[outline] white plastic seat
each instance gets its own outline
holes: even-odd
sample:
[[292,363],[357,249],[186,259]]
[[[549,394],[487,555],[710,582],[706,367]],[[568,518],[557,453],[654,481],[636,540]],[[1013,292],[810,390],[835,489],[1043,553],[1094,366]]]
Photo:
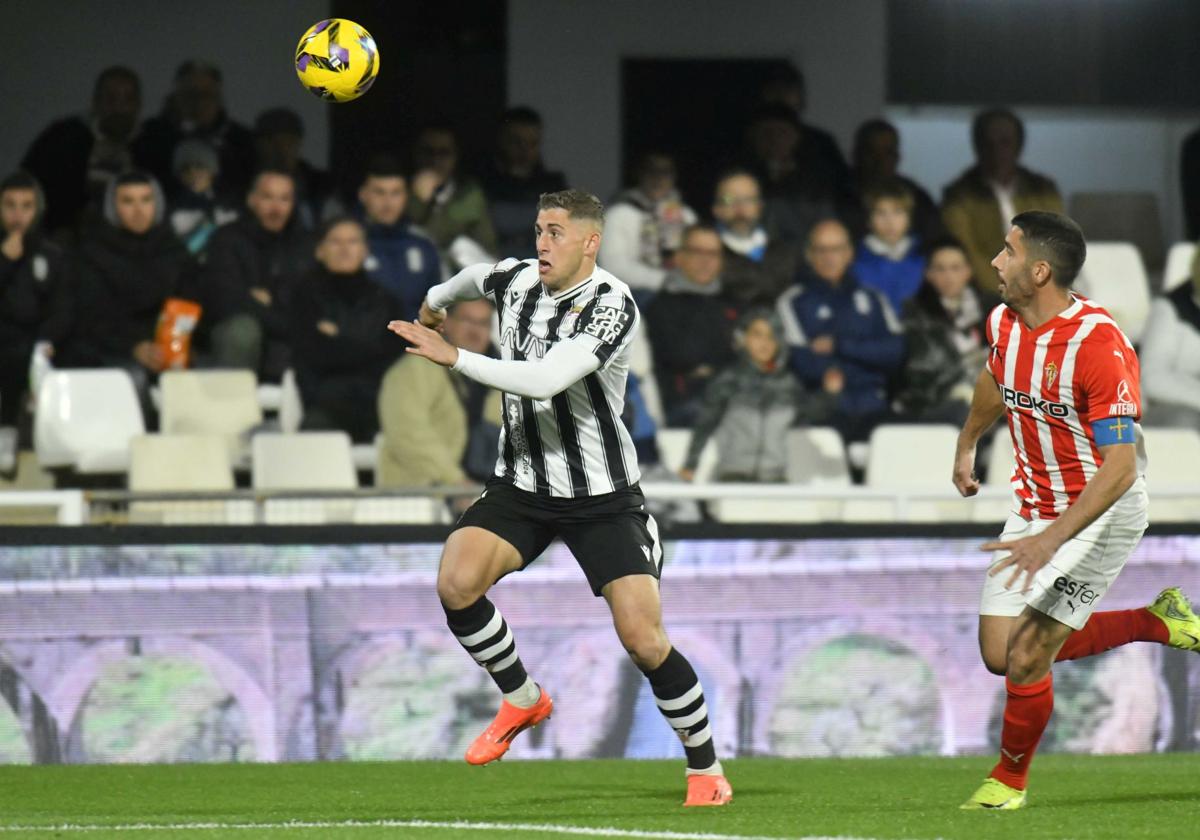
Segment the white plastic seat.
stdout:
[[265,490],[306,489],[352,490],[358,488],[350,437],[343,432],[305,432],[292,434],[280,433],[259,433],[252,437],[252,487]]
[[239,464],[243,457],[242,435],[251,428],[260,424],[263,418],[258,400],[256,376],[248,370],[188,370],[164,372],[160,378],[162,401],[160,424],[163,434],[217,434],[225,439],[231,464]]
[[[1150,501],[1149,513],[1151,521],[1200,521],[1200,432],[1189,428],[1143,427],[1147,460],[1146,482]],[[1192,490],[1195,494],[1184,498],[1168,498],[1156,495],[1156,490]]]
[[[663,465],[674,473],[678,473],[685,461],[692,434],[691,429],[677,428],[660,428],[657,432],[656,438],[660,459]],[[701,452],[694,479],[695,483],[706,483],[712,480],[717,462],[717,452],[715,438],[710,438]]]
[[946,500],[910,501],[904,514],[891,501],[853,500],[846,503],[843,513],[845,521],[888,521],[899,520],[919,522],[964,521],[970,518],[971,504],[968,500],[955,498],[955,492],[949,476],[959,430],[950,424],[885,424],[876,428],[871,435],[865,485],[872,489],[894,489],[899,493],[915,490],[945,493]]
[[102,369],[56,370],[47,373],[38,391],[34,423],[35,450],[42,467],[72,467],[83,473],[115,473],[128,471],[130,459],[130,440],[145,433],[145,426],[133,381],[125,369]]
[[[224,491],[233,490],[234,482],[225,441],[218,435],[157,435],[151,434],[137,437],[132,441],[128,485],[130,490],[145,492]],[[246,500],[178,500],[135,501],[130,504],[129,517],[131,522],[165,524],[251,524],[254,520],[253,502]]]
[[1189,281],[1197,247],[1195,243],[1183,241],[1173,244],[1169,249],[1164,270],[1162,288],[1165,293]]
[[1149,315],[1151,302],[1147,272],[1137,248],[1129,242],[1089,242],[1087,246],[1087,259],[1074,285],[1080,292],[1106,309],[1133,343],[1139,341]]

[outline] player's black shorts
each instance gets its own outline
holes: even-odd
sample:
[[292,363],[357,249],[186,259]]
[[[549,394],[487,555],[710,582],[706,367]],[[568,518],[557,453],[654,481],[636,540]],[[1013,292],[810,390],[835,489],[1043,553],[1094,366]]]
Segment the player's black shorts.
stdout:
[[519,489],[502,479],[492,478],[481,496],[460,518],[454,528],[478,527],[495,534],[513,545],[520,553],[524,568],[539,557],[556,536],[561,538],[582,568],[595,595],[599,596],[603,587],[612,581],[628,575],[649,574],[658,579],[661,573],[663,551],[654,520],[644,511],[644,497],[638,485],[616,492],[580,498],[547,497]]

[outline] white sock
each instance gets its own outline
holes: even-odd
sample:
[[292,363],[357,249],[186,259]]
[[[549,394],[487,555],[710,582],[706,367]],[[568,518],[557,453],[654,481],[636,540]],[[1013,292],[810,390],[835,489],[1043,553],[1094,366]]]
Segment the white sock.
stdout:
[[709,768],[700,769],[686,768],[686,775],[700,775],[723,776],[723,769],[719,760],[713,763]]
[[526,681],[515,691],[502,694],[504,700],[517,708],[529,708],[537,703],[541,695],[541,688],[528,676]]

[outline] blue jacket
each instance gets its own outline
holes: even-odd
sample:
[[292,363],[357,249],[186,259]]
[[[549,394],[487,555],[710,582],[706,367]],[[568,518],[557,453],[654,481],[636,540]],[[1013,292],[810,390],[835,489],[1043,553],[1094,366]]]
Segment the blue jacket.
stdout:
[[366,266],[369,277],[400,303],[399,319],[411,320],[417,317],[422,302],[428,289],[442,281],[440,262],[436,248],[432,241],[403,220],[395,225],[380,225],[364,221],[370,254]]
[[905,302],[911,298],[922,285],[925,261],[915,241],[901,260],[895,260],[875,252],[864,243],[860,243],[851,270],[863,285],[879,290],[887,297],[895,312],[901,312]]
[[[890,376],[903,365],[905,342],[901,325],[881,292],[862,285],[849,271],[837,287],[811,274],[781,297],[778,306],[789,351],[789,364],[807,388],[820,390],[825,372],[831,367],[840,368],[846,381],[838,403],[839,410],[851,415],[864,415],[884,410],[888,406],[887,387]],[[833,354],[821,355],[813,352],[809,346],[812,340],[825,335],[834,337]]]

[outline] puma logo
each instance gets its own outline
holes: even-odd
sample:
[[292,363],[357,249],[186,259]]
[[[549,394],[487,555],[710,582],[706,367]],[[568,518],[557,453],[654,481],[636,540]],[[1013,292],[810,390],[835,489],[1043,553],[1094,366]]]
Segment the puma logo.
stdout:
[[1024,757],[1025,753],[1014,755],[1009,752],[1005,749],[1001,747],[1001,754],[1015,764],[1019,764]]

